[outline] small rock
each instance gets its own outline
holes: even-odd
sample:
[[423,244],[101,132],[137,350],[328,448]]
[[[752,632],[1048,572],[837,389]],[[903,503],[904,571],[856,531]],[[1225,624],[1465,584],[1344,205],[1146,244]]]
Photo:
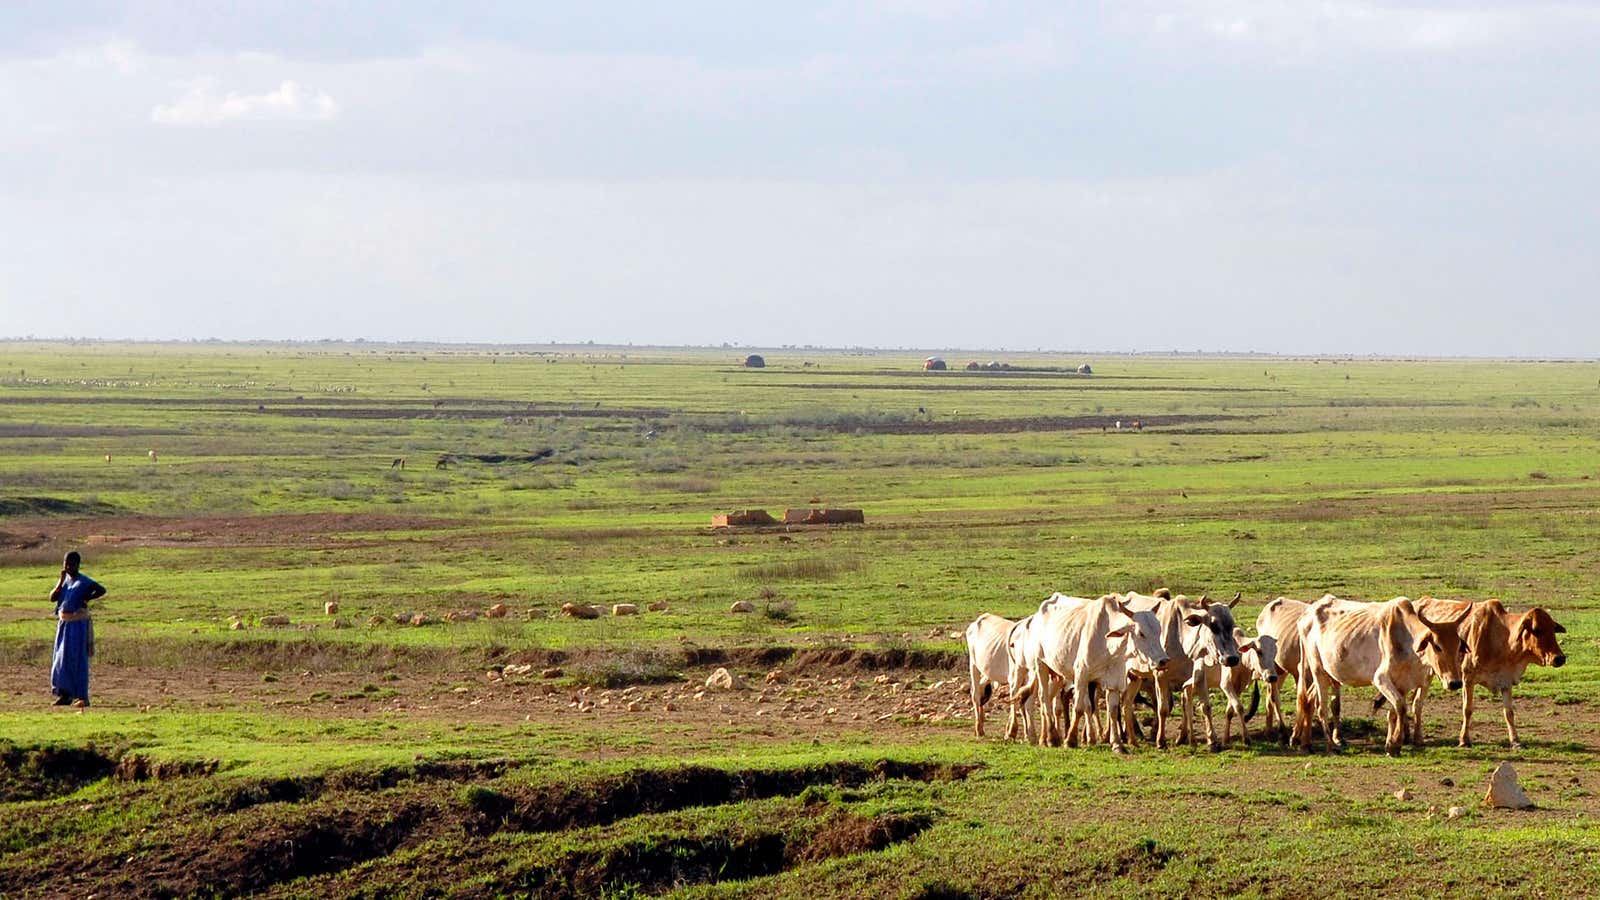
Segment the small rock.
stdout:
[[882,685],[890,683],[894,680],[889,674],[881,674],[874,677],[874,682],[877,684]]
[[350,621],[335,618],[331,623],[331,627],[335,629],[345,629],[350,627]]
[[540,677],[546,679],[552,679],[562,677],[564,671],[559,667],[548,667],[541,670]]
[[905,589],[909,588],[909,584],[905,582],[897,582],[894,587],[901,589]]
[[1449,777],[1440,778],[1440,785],[1446,787],[1454,787],[1455,783],[1453,779]]
[[383,616],[375,614],[367,619],[369,626],[379,626],[384,624],[386,620]]
[[284,615],[268,615],[261,618],[261,625],[268,627],[285,627],[291,624],[289,617]]
[[671,712],[676,711],[677,707],[675,703],[668,701],[663,706],[664,711]]
[[628,703],[626,707],[628,712],[636,712],[640,709],[641,705],[640,701],[634,700]]
[[444,617],[446,621],[453,622],[466,622],[475,621],[479,616],[478,610],[460,610],[447,613]]
[[541,608],[534,607],[528,608],[524,611],[524,616],[530,620],[536,620],[548,618],[549,614]]
[[724,668],[719,667],[707,678],[705,685],[707,689],[728,690],[747,690],[748,686],[741,677]]
[[424,613],[417,613],[411,616],[409,623],[410,625],[418,627],[429,625],[433,623],[432,619]]
[[755,605],[749,601],[740,600],[733,603],[729,609],[730,613],[752,613],[756,611]]
[[1393,795],[1397,800],[1403,801],[1409,801],[1413,798],[1411,793],[1407,788],[1402,788],[1395,791]]
[[730,705],[724,704],[719,706],[719,712],[725,715],[732,714],[734,710]]
[[763,681],[767,684],[778,684],[787,680],[787,676],[781,668],[777,668],[767,672]]
[[230,622],[230,630],[243,630],[247,627],[243,621],[236,619]]
[[650,611],[654,612],[667,611],[669,607],[667,601],[663,600],[658,600],[649,604],[647,608]]
[[1515,771],[1509,762],[1501,762],[1491,777],[1489,788],[1484,798],[1484,805],[1496,808],[1513,809],[1527,809],[1533,807],[1533,803],[1518,783]]
[[600,610],[590,605],[567,602],[562,604],[561,613],[570,617],[581,619],[595,619],[600,617]]
[[1460,806],[1452,806],[1447,810],[1446,817],[1449,820],[1453,820],[1458,819],[1464,816],[1467,810]]
[[337,601],[333,600],[330,600],[325,603],[324,607],[325,615],[332,616],[336,615],[339,610],[339,605]]
[[489,607],[484,613],[485,617],[490,618],[503,618],[507,616],[509,609],[505,603],[496,603]]
[[635,615],[639,612],[639,608],[636,604],[630,603],[619,603],[612,606],[611,610],[612,616],[624,616]]

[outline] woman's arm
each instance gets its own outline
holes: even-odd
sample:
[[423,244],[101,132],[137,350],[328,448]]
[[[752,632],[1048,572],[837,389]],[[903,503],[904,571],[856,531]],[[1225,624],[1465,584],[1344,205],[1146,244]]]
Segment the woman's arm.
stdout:
[[106,595],[106,589],[97,582],[91,584],[88,596],[84,599],[87,602],[97,599]]

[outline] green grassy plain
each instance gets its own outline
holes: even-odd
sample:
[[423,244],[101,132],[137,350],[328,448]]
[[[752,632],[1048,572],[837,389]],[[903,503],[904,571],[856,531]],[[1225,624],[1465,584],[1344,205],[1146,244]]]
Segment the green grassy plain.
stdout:
[[[110,861],[290,826],[379,833],[351,803],[429,811],[393,843],[344,841],[349,863],[232,887],[292,896],[627,892],[801,896],[1305,895],[1315,888],[1409,895],[1577,893],[1600,877],[1594,758],[1600,709],[1600,363],[1094,355],[1095,376],[1036,372],[921,372],[914,353],[772,350],[762,371],[737,366],[744,352],[614,348],[486,348],[367,345],[164,345],[0,343],[0,660],[11,696],[0,710],[0,749],[83,748],[218,765],[215,774],[159,782],[101,781],[0,807],[0,893],[74,849]],[[202,684],[218,672],[285,679],[302,669],[363,673],[372,695],[409,690],[415,670],[468,682],[510,652],[672,655],[684,647],[958,651],[952,635],[981,610],[1021,616],[1048,594],[1155,588],[1244,598],[1243,622],[1271,597],[1438,595],[1547,606],[1567,628],[1564,669],[1532,669],[1517,695],[1538,701],[1522,713],[1538,812],[1511,815],[1475,809],[1485,773],[1505,752],[1495,705],[1480,702],[1477,749],[1457,749],[1447,700],[1429,720],[1435,745],[1395,762],[1360,751],[1312,762],[1268,749],[1224,753],[1047,751],[969,737],[970,720],[913,728],[843,724],[834,732],[469,717],[457,723],[404,711],[344,717],[324,703],[186,699],[150,708],[104,693],[81,715],[43,708],[51,624],[46,600],[62,551],[76,546],[110,593],[96,613],[99,673],[122,667]],[[884,757],[984,766],[960,781],[882,780],[632,816],[549,831],[487,823],[485,792],[694,762],[724,769],[807,766]],[[339,790],[217,814],[211,791],[344,772],[497,758],[513,769]],[[864,508],[866,526],[731,534],[706,527],[713,511],[812,503]],[[653,602],[670,612],[586,621],[530,615],[568,602]],[[395,612],[443,613],[508,604],[511,617],[415,628],[391,624]],[[1067,368],[1083,358],[1008,353],[1011,363]],[[133,890],[91,864],[80,887]],[[290,629],[254,627],[274,613],[292,618]],[[732,601],[753,600],[761,612],[731,616]],[[1417,802],[1388,796],[1412,784]],[[1474,810],[1446,823],[1448,805]]]

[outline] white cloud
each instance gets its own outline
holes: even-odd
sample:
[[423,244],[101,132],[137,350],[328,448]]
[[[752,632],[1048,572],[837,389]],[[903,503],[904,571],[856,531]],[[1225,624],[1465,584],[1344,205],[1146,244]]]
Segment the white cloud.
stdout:
[[324,121],[336,118],[340,107],[329,94],[305,87],[292,80],[283,81],[276,90],[258,94],[229,93],[219,97],[215,79],[208,78],[192,82],[185,94],[173,103],[154,107],[151,112],[151,121],[168,125],[212,125],[230,121]]

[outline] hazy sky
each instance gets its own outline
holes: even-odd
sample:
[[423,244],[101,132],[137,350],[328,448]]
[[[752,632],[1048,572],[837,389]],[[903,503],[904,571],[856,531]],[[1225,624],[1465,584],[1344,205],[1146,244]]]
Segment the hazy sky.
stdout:
[[883,0],[806,3],[698,2],[84,2],[0,3],[0,336],[322,338],[1223,350],[1600,356],[1600,3],[1333,0],[1037,3]]

